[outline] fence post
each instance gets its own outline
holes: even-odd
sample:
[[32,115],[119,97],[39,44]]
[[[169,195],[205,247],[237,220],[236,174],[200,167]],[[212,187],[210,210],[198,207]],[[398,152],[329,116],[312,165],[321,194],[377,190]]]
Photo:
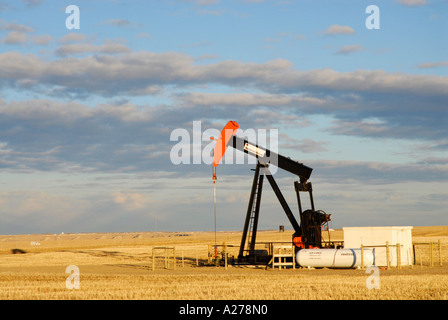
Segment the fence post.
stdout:
[[416,251],[416,247],[414,243],[413,244],[412,246],[413,250],[413,264],[416,265],[417,263]]
[[155,269],[155,251],[153,246],[152,251],[152,271],[156,270]]
[[401,247],[400,243],[398,243],[396,244],[397,258],[397,268],[400,269],[401,269]]
[[441,241],[439,238],[438,242],[439,256],[439,265],[441,266],[443,265],[442,261],[441,250]]
[[227,257],[227,253],[228,252],[224,251],[224,254],[225,258],[224,256],[225,260],[225,270],[227,270],[227,265],[228,267],[227,261],[228,263]]
[[176,270],[176,258],[175,251],[175,247],[173,247],[173,270]]
[[363,248],[363,244],[361,244],[361,269],[364,269],[364,259]]
[[291,250],[292,250],[293,262],[293,268],[295,271],[295,263],[296,265],[295,260],[295,247],[293,244]]
[[211,245],[208,245],[208,264],[212,263],[211,262]]
[[389,243],[390,242],[386,241],[386,257],[387,269],[389,269],[390,265],[389,249]]

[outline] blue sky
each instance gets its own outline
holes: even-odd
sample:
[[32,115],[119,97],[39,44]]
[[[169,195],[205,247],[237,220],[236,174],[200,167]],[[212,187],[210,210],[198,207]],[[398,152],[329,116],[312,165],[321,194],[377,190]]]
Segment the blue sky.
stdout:
[[[312,177],[316,206],[332,215],[332,227],[379,225],[448,225],[448,141],[447,137],[448,65],[448,2],[442,0],[344,1],[220,0],[120,1],[78,1],[24,0],[0,2],[0,234],[61,232],[178,231],[213,230],[213,194],[210,165],[172,164],[169,154],[176,143],[169,136],[177,127],[192,132],[193,121],[201,121],[202,129],[220,130],[228,120],[237,120],[242,130],[278,129],[278,151],[313,168]],[[218,230],[242,230],[252,178],[252,165],[220,165],[218,186]],[[272,192],[266,191],[263,196],[260,228],[274,229],[290,224]],[[279,172],[278,181],[292,209],[297,207],[293,186],[294,177]],[[370,4],[379,7],[379,29],[366,29],[366,9]],[[66,29],[67,10],[69,4],[79,7],[80,29]]]

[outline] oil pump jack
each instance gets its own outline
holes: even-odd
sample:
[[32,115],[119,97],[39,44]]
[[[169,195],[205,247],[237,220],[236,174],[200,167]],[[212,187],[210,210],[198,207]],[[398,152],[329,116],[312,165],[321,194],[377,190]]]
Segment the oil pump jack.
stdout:
[[[264,177],[266,177],[282,207],[294,230],[292,241],[295,245],[296,250],[307,248],[321,248],[325,246],[322,241],[321,227],[330,221],[330,215],[321,210],[315,210],[312,189],[312,183],[307,181],[311,177],[312,168],[282,155],[273,152],[268,149],[236,136],[239,125],[234,121],[229,121],[222,131],[215,146],[213,158],[213,182],[216,182],[216,169],[228,146],[232,147],[257,158],[257,162],[254,175],[238,257],[238,263],[247,263],[251,264],[269,262],[270,256],[259,256],[255,247],[260,208]],[[297,221],[274,178],[269,169],[271,164],[298,177],[299,181],[294,181],[294,186],[297,197],[300,221],[300,226]],[[311,208],[303,211],[300,196],[300,192],[307,192],[309,195]]]

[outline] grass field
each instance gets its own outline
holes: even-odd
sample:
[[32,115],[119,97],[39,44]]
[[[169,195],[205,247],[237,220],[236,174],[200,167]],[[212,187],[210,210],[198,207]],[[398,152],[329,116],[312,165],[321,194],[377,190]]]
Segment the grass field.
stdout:
[[[124,233],[4,235],[0,237],[0,299],[103,299],[198,300],[302,300],[306,299],[321,300],[335,299],[348,300],[384,299],[389,300],[448,300],[448,226],[433,227],[413,227],[413,242],[440,241],[442,266],[439,265],[439,250],[434,251],[434,266],[429,266],[429,251],[421,247],[418,262],[414,267],[380,269],[380,289],[367,289],[366,280],[371,275],[360,269],[309,269],[303,268],[275,270],[261,266],[230,266],[226,268],[207,263],[209,246],[214,244],[214,232],[165,233],[157,232]],[[230,254],[237,255],[241,232],[218,232],[217,244],[225,243]],[[289,242],[292,232],[260,231],[256,240],[270,242]],[[175,246],[176,266],[174,271],[172,256],[167,263],[169,268],[165,268],[164,250],[158,250],[154,271],[152,261],[152,250],[153,246]],[[70,275],[65,268],[75,265],[79,270],[79,289],[68,289],[65,282]],[[334,230],[329,237],[333,240],[342,240],[342,230]],[[23,253],[12,254],[12,249],[21,249]]]

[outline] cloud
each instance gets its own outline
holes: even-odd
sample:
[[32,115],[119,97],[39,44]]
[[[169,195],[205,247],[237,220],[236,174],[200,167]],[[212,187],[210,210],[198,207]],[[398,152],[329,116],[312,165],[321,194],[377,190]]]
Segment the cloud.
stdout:
[[306,40],[306,36],[302,34],[296,34],[289,32],[279,32],[276,36],[272,38],[268,37],[264,38],[263,41],[264,42],[274,44],[272,43],[277,43],[282,41],[285,39],[291,40],[292,41],[296,41],[300,40],[304,41]]
[[196,3],[198,6],[204,6],[216,4],[220,2],[219,0],[200,0],[196,1]]
[[110,20],[104,21],[104,24],[107,24],[113,26],[126,27],[130,25],[130,21],[126,19],[112,19]]
[[398,0],[399,3],[404,5],[407,6],[422,6],[427,5],[427,4],[426,0]]
[[411,163],[404,163],[396,164],[384,162],[371,162],[340,160],[316,160],[313,164],[314,171],[319,172],[319,177],[324,177],[327,182],[331,181],[336,182],[347,183],[369,181],[369,184],[390,184],[408,182],[420,182],[424,183],[431,182],[444,182],[448,177],[448,163],[440,164],[429,164],[423,165],[417,162]]
[[419,64],[417,67],[421,69],[436,68],[441,67],[448,66],[448,61],[441,61],[439,62],[428,62]]
[[[181,109],[167,106],[140,107],[132,104],[108,105],[103,104],[92,107],[73,102],[65,103],[47,100],[29,100],[31,101],[11,102],[0,101],[0,167],[15,172],[49,171],[70,173],[74,171],[87,173],[102,172],[155,172],[159,174],[166,171],[175,172],[185,170],[186,167],[172,165],[170,158],[170,152],[175,143],[170,140],[170,133],[177,128],[185,128],[190,131],[192,127],[191,120],[202,120],[202,130],[222,127],[224,123],[211,124],[206,113],[201,106]],[[260,128],[259,118],[272,125],[276,122],[290,122],[296,126],[301,120],[288,115],[263,109],[241,110],[235,109],[233,114],[245,128]],[[228,109],[221,112],[214,112],[216,118],[228,118]],[[188,171],[202,169],[190,167]],[[210,143],[207,139],[202,148]],[[203,114],[202,119],[197,114]]]
[[202,105],[209,106],[217,105],[222,106],[253,107],[259,106],[262,107],[297,106],[304,105],[320,105],[324,103],[324,99],[291,94],[275,94],[253,93],[233,93],[229,94],[223,93],[210,93],[193,92],[189,93],[183,94],[177,96],[178,99],[182,104],[192,106],[198,106]]
[[349,26],[345,26],[334,24],[327,28],[324,32],[325,35],[347,34],[354,34],[355,32],[353,28]]
[[279,148],[283,149],[299,150],[304,153],[317,153],[326,151],[328,149],[324,146],[329,142],[322,142],[316,141],[312,139],[307,138],[300,140],[292,138],[284,134],[280,134],[279,137],[280,142]]
[[44,0],[23,0],[21,1],[25,3],[27,7],[36,7],[40,5],[43,1]]
[[152,38],[151,35],[145,32],[141,32],[137,34],[134,36],[138,39],[150,39]]
[[57,215],[61,212],[58,210],[64,210],[67,214],[70,210],[66,198],[60,196],[56,196],[43,192],[25,190],[27,191],[9,191],[0,193],[0,200],[4,213],[17,216],[24,218],[28,218],[33,215]]
[[[106,232],[147,229],[148,221],[152,223],[154,218],[149,215],[154,215],[159,211],[164,211],[166,216],[171,216],[170,208],[149,200],[151,193],[125,192],[119,191],[110,193],[92,186],[88,187],[91,195],[73,195],[78,189],[72,186],[65,189],[66,195],[60,195],[61,190],[53,191],[43,191],[26,188],[19,190],[0,191],[0,203],[2,207],[2,223],[0,227],[0,234],[12,234],[60,233],[99,232]],[[160,224],[164,222],[166,218],[159,218]],[[126,179],[122,177],[120,181],[122,184]],[[65,183],[61,183],[57,186],[61,187]],[[111,180],[111,175],[105,178]]]
[[48,45],[52,40],[53,42],[53,38],[51,35],[45,34],[44,35],[40,35],[32,37],[32,41],[34,44],[41,45]]
[[65,56],[78,54],[91,53],[99,53],[112,54],[130,52],[131,50],[126,46],[120,43],[112,42],[113,41],[108,41],[100,45],[96,45],[88,43],[82,43],[68,44],[58,47],[55,51],[56,56]]
[[8,22],[4,20],[0,20],[1,21],[0,30],[5,30],[19,32],[25,33],[30,32],[30,33],[34,32],[34,29],[33,28],[23,24],[20,24]]
[[53,39],[53,37],[47,34],[41,35],[34,35],[30,36],[25,33],[26,32],[16,31],[10,31],[7,36],[1,39],[0,38],[0,43],[3,43],[9,45],[23,45],[29,42],[33,44],[40,45],[48,45]]
[[76,199],[69,196],[63,196],[56,193],[33,190],[25,187],[21,190],[10,190],[0,192],[0,203],[2,206],[2,223],[0,230],[2,234],[20,233],[25,234],[30,234],[38,232],[44,233],[49,232],[60,232],[65,229],[70,227],[80,214],[85,218],[85,210],[91,206],[85,201]]
[[178,2],[187,3],[191,4],[192,5],[191,10],[197,14],[200,15],[207,15],[220,16],[227,12],[227,9],[223,8],[217,8],[213,10],[207,9],[204,8],[210,8],[217,4],[218,4],[222,1],[218,0],[178,0]]
[[59,54],[81,53],[87,51],[117,53],[123,52],[123,54],[111,55],[98,55],[45,61],[32,54],[23,54],[15,52],[7,52],[0,54],[0,61],[7,61],[0,73],[0,77],[5,81],[17,81],[21,79],[30,79],[47,86],[58,86],[68,91],[81,89],[92,94],[121,94],[127,91],[144,89],[149,85],[168,86],[188,86],[204,84],[218,84],[233,87],[243,86],[273,93],[325,92],[347,91],[355,93],[377,94],[401,94],[405,92],[411,95],[434,96],[445,97],[448,78],[434,75],[413,75],[398,73],[389,73],[382,70],[358,70],[350,72],[340,72],[329,68],[303,71],[294,69],[290,60],[278,59],[260,63],[245,63],[234,60],[226,60],[215,63],[196,65],[193,56],[175,52],[157,53],[144,51],[132,52],[125,46],[119,43],[106,42],[102,45],[78,44],[74,46],[63,46],[58,49]]
[[113,194],[113,200],[114,202],[123,206],[131,210],[146,208],[151,201],[148,197],[141,193],[134,193],[119,191],[118,191]]
[[[324,69],[317,69],[305,71],[293,70],[287,70],[281,74],[271,75],[272,87],[278,88],[284,92],[297,88],[304,90],[332,90],[344,92],[345,91],[371,93],[391,93],[400,94],[405,92],[428,96],[432,94],[441,95],[445,95],[442,92],[448,83],[448,78],[430,75],[412,75],[400,73],[389,73],[383,70],[358,70],[350,72],[341,72],[328,68]],[[265,81],[267,77],[259,81]]]
[[82,42],[84,41],[86,37],[85,34],[79,33],[70,33],[65,35],[57,41],[59,42],[57,43],[64,44],[65,44],[73,42]]
[[27,39],[27,37],[25,33],[24,32],[16,31],[12,31],[8,33],[8,34],[5,38],[1,39],[1,42],[6,44],[13,45],[18,44],[22,44],[26,43]]
[[[308,126],[303,121],[303,116],[294,115],[292,106],[286,110],[248,106],[244,108],[233,106],[223,109],[218,106],[214,108],[193,105],[172,107],[164,105],[147,107],[126,103],[116,105],[102,104],[92,107],[74,102],[59,102],[41,99],[37,100],[10,102],[0,101],[0,167],[10,170],[30,172],[37,171],[76,172],[175,172],[187,168],[173,165],[170,160],[170,152],[175,143],[170,140],[170,133],[177,128],[192,129],[192,120],[202,120],[202,131],[211,128],[220,129],[226,120],[221,123],[211,123],[208,114],[213,113],[215,119],[228,119],[229,113],[238,120],[242,128],[269,128],[278,124],[292,124],[296,129],[298,125]],[[337,119],[332,129],[335,134],[408,139],[431,139],[435,149],[446,148],[448,144],[439,138],[447,136],[443,118],[438,123],[416,126],[412,123],[407,126],[391,116],[383,121],[345,121]],[[314,153],[326,151],[327,143],[308,138],[297,140],[281,134],[279,144],[283,148],[299,150],[305,153]],[[433,160],[429,158],[424,161],[435,165],[426,165],[415,171],[416,165],[410,166],[409,171],[415,170],[411,176],[416,180],[426,170],[433,170],[434,174],[429,175],[423,179],[446,179],[447,170],[442,158]],[[364,167],[363,172],[373,172],[370,178],[381,177],[381,172],[371,171],[379,167],[371,164],[368,170]],[[348,164],[341,162],[325,163],[335,165],[339,168]],[[402,180],[406,178],[404,174],[398,178]],[[188,170],[199,170],[190,166]],[[403,122],[409,121],[405,117]]]
[[6,30],[10,32],[4,38],[0,39],[0,43],[11,45],[21,45],[25,44],[29,41],[34,44],[41,45],[46,45],[50,43],[54,38],[50,35],[46,34],[40,35],[29,35],[29,33],[34,33],[34,29],[26,25],[22,24],[13,23],[2,20],[1,19],[0,30]]
[[[170,162],[170,150],[173,145],[170,139],[170,132],[177,127],[191,128],[191,120],[195,111],[181,113],[166,106],[141,107],[126,103],[118,105],[102,104],[92,107],[75,102],[63,102],[37,99],[27,101],[7,102],[0,100],[0,139],[2,148],[0,148],[0,167],[22,172],[44,171],[65,172],[117,172],[154,171],[177,170]],[[163,124],[163,128],[153,124],[155,123]]]
[[5,12],[10,10],[14,10],[16,8],[12,6],[10,6],[12,5],[7,3],[1,2],[0,5],[0,12]]
[[197,15],[198,14],[205,15],[210,15],[219,16],[223,15],[226,11],[225,9],[213,10],[209,10],[200,9],[196,10]]
[[[340,125],[332,129],[340,134],[404,137],[434,140],[437,135],[446,135],[446,106],[448,78],[443,76],[394,73],[378,70],[357,70],[349,72],[342,72],[331,69],[296,70],[289,60],[277,59],[260,63],[247,63],[235,60],[227,60],[205,64],[196,64],[196,59],[189,55],[176,52],[156,53],[144,51],[130,52],[123,44],[106,42],[102,45],[79,43],[59,47],[62,58],[55,60],[43,60],[36,55],[13,52],[0,53],[0,68],[1,87],[33,91],[53,97],[85,98],[95,96],[117,97],[143,95],[164,95],[165,101],[173,107],[181,107],[197,114],[208,114],[212,110],[224,116],[231,107],[233,113],[248,121],[247,115],[268,108],[279,115],[278,122],[285,123],[302,115],[323,114],[334,117]],[[216,85],[228,87],[227,93],[199,92],[204,85],[211,86]],[[65,58],[64,54],[82,53],[95,50],[95,55]],[[382,123],[366,123],[365,119],[378,118]],[[345,130],[342,124],[350,124]],[[418,132],[411,127],[419,128]]]
[[337,52],[336,50],[335,54],[342,55],[349,55],[353,53],[361,51],[363,49],[362,46],[358,45],[348,45],[341,47]]

